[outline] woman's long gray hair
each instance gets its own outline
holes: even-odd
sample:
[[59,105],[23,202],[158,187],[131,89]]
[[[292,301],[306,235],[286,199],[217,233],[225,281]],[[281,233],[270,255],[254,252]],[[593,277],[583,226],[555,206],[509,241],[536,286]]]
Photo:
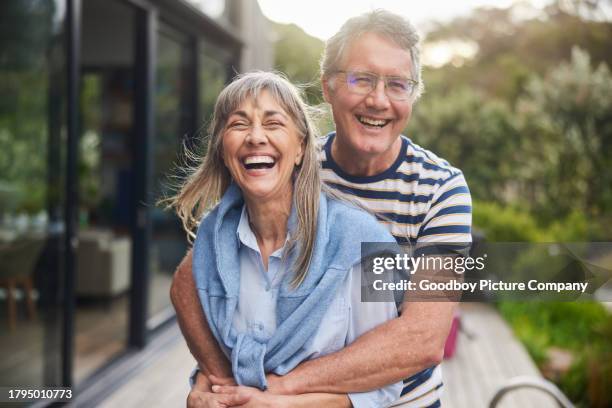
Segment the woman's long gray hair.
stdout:
[[304,153],[301,165],[296,167],[294,177],[293,201],[297,215],[297,230],[290,238],[290,249],[296,248],[299,241],[299,253],[293,266],[295,274],[291,284],[295,287],[299,286],[305,278],[310,262],[314,246],[321,188],[316,141],[316,130],[310,117],[309,108],[304,102],[298,89],[281,74],[272,72],[252,72],[237,76],[218,96],[209,128],[207,153],[202,157],[196,157],[196,163],[181,186],[178,193],[166,201],[176,212],[182,221],[183,226],[189,237],[195,237],[194,232],[203,216],[218,203],[231,183],[231,176],[222,159],[223,153],[223,136],[229,116],[246,100],[250,98],[257,99],[262,92],[267,91],[292,119],[303,142]]

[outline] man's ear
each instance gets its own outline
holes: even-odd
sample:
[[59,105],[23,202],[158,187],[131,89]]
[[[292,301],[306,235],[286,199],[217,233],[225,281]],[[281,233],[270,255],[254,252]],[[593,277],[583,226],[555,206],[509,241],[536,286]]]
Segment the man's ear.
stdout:
[[331,95],[333,92],[333,79],[329,80],[331,79],[325,77],[321,77],[322,90],[324,101],[331,104],[330,99]]

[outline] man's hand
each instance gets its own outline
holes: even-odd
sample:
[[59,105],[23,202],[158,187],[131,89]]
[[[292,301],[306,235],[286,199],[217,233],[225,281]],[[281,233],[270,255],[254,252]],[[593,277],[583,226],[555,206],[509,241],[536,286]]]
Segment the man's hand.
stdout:
[[275,395],[268,391],[263,392],[256,388],[242,386],[220,385],[213,385],[212,388],[215,394],[228,396],[233,396],[239,399],[248,398],[248,402],[238,407],[241,408],[310,408],[318,406],[328,408],[347,408],[352,407],[351,402],[347,395],[339,394],[332,394],[314,393],[298,395]]
[[[203,373],[197,372],[194,385],[187,398],[187,408],[225,408],[237,406],[241,406],[248,403],[250,399],[250,395],[243,393],[216,394],[210,391],[212,382]],[[216,384],[231,385],[236,385],[232,378],[220,378],[212,376]]]
[[233,377],[218,377],[214,375],[211,375],[206,378],[209,382],[210,386],[218,385],[221,386],[236,386],[238,385],[234,379]]
[[234,379],[235,378],[227,377],[224,378],[211,375],[207,377],[210,382],[212,391],[218,395],[223,395],[227,397],[234,397],[239,400],[245,399],[249,402],[241,404],[239,408],[272,407],[280,408],[282,405],[276,404],[275,397],[269,393],[265,393],[256,388],[243,386],[238,386]]
[[247,400],[247,402],[240,405],[240,408],[289,408],[291,405],[284,404],[282,397],[266,392],[265,392],[253,387],[230,385],[213,385],[212,389],[215,395],[222,396],[226,398],[234,398],[237,400]]
[[221,394],[217,394],[210,392],[204,392],[193,390],[189,393],[187,400],[187,408],[216,408],[245,407],[249,407],[252,405],[244,405],[249,403],[250,395],[242,393]]

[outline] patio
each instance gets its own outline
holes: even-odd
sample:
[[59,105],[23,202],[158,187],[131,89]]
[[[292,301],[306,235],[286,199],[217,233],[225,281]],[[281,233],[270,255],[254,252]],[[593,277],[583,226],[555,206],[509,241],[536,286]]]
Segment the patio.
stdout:
[[[511,378],[519,375],[540,376],[539,372],[524,348],[513,335],[510,329],[495,310],[489,305],[473,303],[461,304],[462,328],[459,335],[457,351],[453,358],[443,363],[445,394],[442,402],[444,407],[459,408],[486,407],[498,388]],[[161,351],[150,353],[138,370],[109,396],[96,403],[79,398],[76,402],[78,406],[86,406],[90,404],[108,408],[119,406],[128,407],[146,406],[157,407],[184,406],[188,391],[187,376],[193,367],[194,363],[175,323],[164,335],[166,344]],[[557,406],[552,399],[535,390],[520,390],[507,395],[498,406],[504,408],[518,407],[523,408],[544,408]]]

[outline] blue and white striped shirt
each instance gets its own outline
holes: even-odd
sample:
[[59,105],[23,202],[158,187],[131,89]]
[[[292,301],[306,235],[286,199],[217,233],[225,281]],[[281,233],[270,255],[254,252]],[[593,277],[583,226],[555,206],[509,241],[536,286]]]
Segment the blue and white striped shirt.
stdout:
[[[400,153],[394,163],[385,171],[377,175],[364,177],[348,175],[335,162],[331,156],[331,146],[336,132],[332,132],[324,139],[320,157],[322,170],[321,177],[326,184],[357,201],[377,215],[381,223],[386,224],[392,234],[400,244],[407,243],[411,244],[436,242],[469,244],[471,240],[471,196],[462,172],[431,152],[413,143],[409,138],[402,136],[402,144]],[[440,407],[440,397],[442,386],[442,373],[439,365],[425,370],[405,380],[401,398],[394,405],[405,407]]]

